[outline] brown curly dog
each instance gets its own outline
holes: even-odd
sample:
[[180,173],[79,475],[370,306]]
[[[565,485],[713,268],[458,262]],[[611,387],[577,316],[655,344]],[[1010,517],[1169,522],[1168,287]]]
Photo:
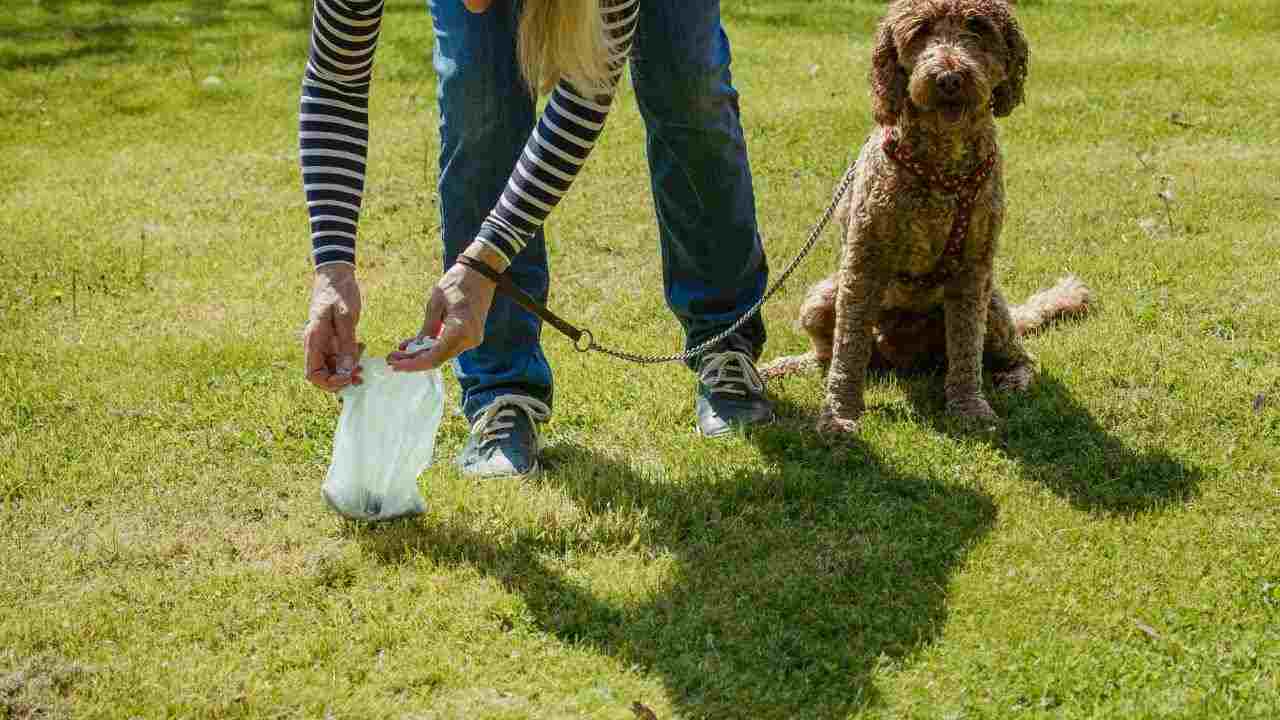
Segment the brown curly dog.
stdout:
[[996,386],[1003,390],[1025,390],[1034,376],[1034,362],[1019,338],[1056,317],[1087,311],[1089,290],[1071,276],[1012,310],[995,286],[993,261],[1004,216],[1005,198],[995,118],[1007,116],[1023,101],[1029,47],[1007,2],[1003,0],[895,0],[879,26],[871,73],[876,129],[861,150],[853,183],[839,210],[846,237],[838,273],[812,287],[800,311],[800,322],[813,340],[809,355],[779,359],[762,370],[767,379],[815,364],[827,370],[827,389],[818,427],[822,432],[855,432],[864,407],[864,379],[868,367],[907,368],[944,364],[948,413],[985,422],[996,418],[982,391],[982,362],[991,366]]

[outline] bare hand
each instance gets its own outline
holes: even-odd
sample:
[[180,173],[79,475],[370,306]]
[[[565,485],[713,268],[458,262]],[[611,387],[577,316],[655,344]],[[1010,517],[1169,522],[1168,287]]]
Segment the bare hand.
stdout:
[[[425,311],[424,323],[418,335],[401,343],[399,352],[393,352],[386,359],[394,371],[409,372],[434,370],[463,352],[475,348],[483,342],[485,323],[493,300],[496,284],[480,274],[461,265],[454,265],[444,275],[431,292]],[[425,337],[435,338],[435,343],[430,349],[412,353],[405,352],[409,343]]]
[[464,0],[464,4],[468,10],[475,14],[484,13],[491,4],[493,0]]
[[305,368],[307,380],[323,390],[336,392],[349,385],[362,383],[359,362],[363,347],[357,341],[356,330],[361,310],[361,296],[353,267],[341,263],[319,267],[315,273],[308,322],[304,331]]

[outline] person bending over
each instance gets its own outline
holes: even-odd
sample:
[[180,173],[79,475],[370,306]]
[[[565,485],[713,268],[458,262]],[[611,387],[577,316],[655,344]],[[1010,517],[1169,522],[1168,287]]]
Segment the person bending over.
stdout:
[[[538,470],[537,426],[551,418],[554,377],[540,344],[541,320],[502,295],[484,274],[456,262],[460,254],[488,265],[545,304],[550,283],[543,223],[576,179],[605,123],[619,79],[628,63],[647,134],[647,154],[656,209],[666,301],[685,331],[687,348],[721,333],[761,298],[769,273],[756,223],[754,190],[730,67],[730,45],[714,0],[428,0],[434,25],[441,142],[439,185],[445,272],[430,294],[420,335],[438,338],[432,349],[417,353],[395,352],[387,358],[396,371],[424,371],[452,360],[471,434],[458,460],[464,473],[480,477],[525,475]],[[368,98],[383,9],[381,0],[316,0],[300,110],[300,150],[315,269],[310,316],[304,339],[308,379],[329,392],[359,381],[357,329],[361,298],[355,272],[357,223],[363,191],[368,137]],[[767,335],[759,316],[687,364],[697,373],[695,427],[707,438],[729,433],[732,427],[769,422],[774,415],[755,367]],[[550,94],[541,118],[535,118],[537,95]]]

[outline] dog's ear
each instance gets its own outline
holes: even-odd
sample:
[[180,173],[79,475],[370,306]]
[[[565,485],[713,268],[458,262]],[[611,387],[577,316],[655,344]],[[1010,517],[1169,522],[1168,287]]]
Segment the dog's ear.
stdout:
[[880,22],[877,32],[876,44],[872,54],[872,64],[870,74],[872,93],[872,107],[875,120],[879,125],[888,127],[895,125],[907,96],[907,78],[905,72],[899,66],[897,49],[893,31],[894,23],[890,16]]
[[1006,60],[1007,79],[994,89],[992,99],[992,110],[995,117],[1006,117],[1019,105],[1024,102],[1024,84],[1028,72],[1029,52],[1028,44],[1016,19],[1010,13],[1006,19],[1003,34],[1007,43]]

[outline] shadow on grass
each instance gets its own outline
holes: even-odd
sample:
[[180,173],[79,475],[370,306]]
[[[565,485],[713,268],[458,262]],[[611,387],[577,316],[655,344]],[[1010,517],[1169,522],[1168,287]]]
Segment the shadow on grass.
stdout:
[[897,472],[860,444],[834,450],[816,439],[805,422],[784,422],[752,438],[780,469],[778,473],[653,479],[634,472],[628,464],[581,447],[560,445],[544,453],[548,469],[541,482],[555,485],[593,514],[632,513],[646,529],[642,543],[675,559],[673,571],[638,603],[612,604],[553,567],[567,549],[534,526],[507,535],[478,532],[463,519],[438,524],[412,523],[355,536],[368,552],[389,563],[417,551],[441,563],[477,567],[521,595],[539,627],[569,643],[597,648],[662,678],[679,713],[685,717],[836,718],[877,702],[872,676],[878,666],[907,658],[929,643],[945,622],[947,586],[970,548],[991,529],[997,512],[985,493]]
[[[1079,509],[1093,513],[1128,515],[1149,512],[1174,504],[1190,502],[1197,496],[1203,473],[1160,449],[1134,450],[1106,430],[1059,379],[1042,371],[1025,394],[1000,395],[988,392],[994,408],[1004,420],[999,433],[988,438],[990,444],[1020,463],[1024,477],[1040,482]],[[902,385],[917,413],[936,429],[949,434],[966,434],[965,430],[945,416],[941,375],[907,377]]]
[[[70,1],[66,0],[42,0],[39,12],[0,19],[0,35],[17,43],[16,49],[0,52],[0,69],[48,70],[83,60],[128,60],[137,55],[150,58],[160,49],[174,50],[190,44],[193,33],[213,29],[226,29],[232,21],[252,21],[258,31],[292,29],[303,34],[309,15],[309,4],[300,2],[239,4],[228,9],[228,0],[187,0],[183,2],[157,2],[153,0]],[[229,37],[218,41],[227,45],[237,38]]]

